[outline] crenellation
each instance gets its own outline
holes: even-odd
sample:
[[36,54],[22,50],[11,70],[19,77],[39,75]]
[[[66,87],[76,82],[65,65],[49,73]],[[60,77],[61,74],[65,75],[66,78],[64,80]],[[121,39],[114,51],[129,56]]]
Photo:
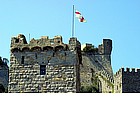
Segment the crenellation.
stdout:
[[[28,43],[30,44],[21,44],[18,42],[14,42],[14,40],[11,44],[11,60],[16,60],[16,64],[11,63],[10,65],[10,69],[9,92],[42,92],[71,92],[78,92],[80,88],[77,86],[79,86],[78,82],[80,82],[79,72],[75,70],[77,70],[79,66],[79,57],[80,51],[76,48],[81,48],[80,45],[79,41],[75,38],[70,38],[70,43],[72,44],[64,44],[62,38],[62,36],[56,36],[52,39],[49,39],[49,37],[44,37],[44,36],[40,38],[42,39],[33,39]],[[21,51],[15,51],[14,49],[16,48],[20,50]],[[30,83],[32,83],[32,87],[31,85]],[[24,91],[23,87],[25,87]],[[18,69],[18,74],[17,72]],[[12,82],[14,81],[15,83]],[[62,83],[64,84],[59,84]]]
[[114,83],[114,81],[113,77],[109,75],[106,71],[103,70],[100,74],[103,76],[107,77],[106,78],[109,82]]
[[126,68],[126,71],[123,72],[130,72],[130,68]]
[[[96,48],[93,44],[87,43],[81,46],[81,43],[75,37],[71,37],[68,44],[63,43],[63,39],[62,36],[54,36],[53,38],[49,38],[49,36],[43,36],[39,39],[35,39],[33,38],[27,43],[25,35],[20,34],[17,36],[11,38],[11,46],[9,78],[9,92],[15,92],[19,93],[28,92],[35,92],[39,93],[44,92],[53,92],[57,93],[70,92],[80,92],[84,86],[89,88],[92,87],[92,92],[103,92],[107,93],[114,92],[118,93],[125,92],[140,92],[140,69],[130,68],[120,68],[113,76],[113,72],[111,64],[112,40],[108,39],[103,39],[103,43]],[[4,73],[5,70],[0,66],[0,76]],[[0,77],[0,82],[6,82]]]
[[[23,51],[21,52],[26,51],[34,51],[38,50],[38,51],[42,50],[42,51],[50,49],[51,50],[57,50],[55,49],[61,46],[62,49],[67,50],[68,46],[69,45],[67,45],[62,42],[63,40],[62,41],[62,36],[56,36],[52,39],[48,39],[50,38],[46,36],[46,37],[44,36],[42,37],[40,38],[42,39],[31,39],[29,43],[27,43],[27,40],[26,43],[22,43],[18,41],[15,40],[19,40],[19,37],[13,37],[11,43],[11,51],[14,52]],[[24,39],[22,40],[26,40],[26,39],[24,35],[23,36]]]
[[137,72],[140,73],[140,69],[137,69]]
[[121,68],[120,71],[123,72],[124,72],[124,68]]
[[125,70],[123,67],[121,73],[120,70],[119,70],[117,75],[114,75],[115,84],[114,85],[114,90],[115,88],[114,92],[120,93],[131,92],[131,93],[136,92],[140,92],[140,70],[135,68],[126,68]]
[[125,72],[124,68],[120,68],[114,75],[115,76],[123,75],[121,74]]
[[[98,48],[94,48],[94,45],[90,44],[86,44],[82,46],[82,61],[83,65],[80,69],[81,73],[80,71],[81,81],[82,87],[85,87],[85,85],[90,86],[94,85],[98,92],[113,92],[113,73],[111,65],[111,56],[110,58],[111,52],[112,50],[110,49],[110,54],[108,53],[105,54],[104,52],[107,47],[106,46],[104,45],[103,44],[98,46]],[[109,47],[113,47],[111,45],[107,48],[109,49]],[[87,74],[90,73],[90,75]],[[104,40],[103,42],[105,42]],[[91,70],[92,68],[92,72]],[[110,41],[111,43],[111,40]]]
[[140,73],[140,69],[134,68],[127,68],[125,69],[123,68],[121,69],[117,72],[115,73],[119,73],[119,72],[123,73],[132,74],[136,74]]
[[49,36],[41,36],[42,41],[44,39],[45,40],[49,40]]
[[136,73],[136,69],[134,68],[132,68],[131,71],[132,73]]

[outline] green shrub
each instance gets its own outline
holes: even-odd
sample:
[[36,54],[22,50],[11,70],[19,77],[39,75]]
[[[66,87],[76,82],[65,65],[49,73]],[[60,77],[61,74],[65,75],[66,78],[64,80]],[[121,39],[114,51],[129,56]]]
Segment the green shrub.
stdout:
[[81,91],[79,92],[84,93],[99,93],[99,89],[97,89],[94,85],[91,85],[87,86],[83,86],[81,87]]
[[98,52],[98,48],[94,48],[94,44],[93,46],[89,47],[88,46],[83,49],[84,52]]

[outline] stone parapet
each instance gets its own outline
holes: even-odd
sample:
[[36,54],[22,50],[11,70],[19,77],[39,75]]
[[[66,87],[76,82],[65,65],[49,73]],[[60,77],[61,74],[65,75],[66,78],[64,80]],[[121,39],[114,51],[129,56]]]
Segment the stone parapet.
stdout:
[[11,45],[10,67],[9,82],[9,92],[40,92],[38,93],[47,92],[52,92],[56,93],[61,92],[79,92],[80,90],[80,78],[79,67],[81,59],[80,55],[81,53],[81,45],[79,41],[75,38],[70,38],[69,44],[64,44],[62,41],[62,37],[60,36],[56,36],[52,39],[48,39],[50,38],[48,36],[44,36],[39,39],[32,39],[28,44],[24,35],[19,35],[16,37],[12,38]]
[[68,45],[63,43],[62,41],[62,37],[60,36],[56,36],[52,39],[49,39],[48,35],[47,37],[44,37],[44,36],[39,39],[31,39],[29,43],[26,42],[28,41],[22,41],[27,39],[25,37],[23,34],[22,38],[18,36],[16,37],[12,37],[11,42],[11,50],[12,52],[17,51],[25,51],[23,50],[27,51],[25,50],[31,51],[38,50],[42,51],[49,50],[54,50],[54,51],[62,49],[64,50],[68,50]]

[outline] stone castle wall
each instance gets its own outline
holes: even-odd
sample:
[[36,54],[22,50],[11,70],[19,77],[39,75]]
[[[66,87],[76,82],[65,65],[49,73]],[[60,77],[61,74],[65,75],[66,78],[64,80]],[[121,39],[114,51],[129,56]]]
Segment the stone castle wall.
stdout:
[[123,69],[121,69],[123,68],[119,69],[118,73],[117,71],[116,74],[114,76],[114,92],[117,93],[122,93],[122,83],[123,85],[122,80]]
[[[16,37],[13,37],[11,41],[10,72],[9,70],[9,92],[57,92],[80,92],[80,87],[94,87],[93,92],[110,93],[140,92],[140,69],[128,69],[121,68],[114,76],[111,63],[112,40],[108,39],[103,39],[103,43],[96,48],[91,44],[85,44],[81,52],[81,45],[79,41],[75,38],[70,38],[69,44],[64,44],[61,36],[56,36],[50,40],[48,36],[44,36],[39,39],[32,39],[28,44],[25,37],[25,36],[20,34]],[[0,82],[3,83],[4,87],[8,86],[8,81],[7,83],[8,76],[8,69],[0,66]],[[7,78],[3,79],[3,74]]]
[[123,82],[122,91],[122,92],[126,93],[125,92],[129,93],[130,92],[134,93],[138,92],[136,93],[140,92],[140,69],[131,68],[133,69],[127,68],[125,72],[125,70],[123,70],[122,81]]
[[102,93],[114,93],[114,78],[105,71],[104,70],[102,71],[99,73],[98,72],[98,76],[100,81],[100,88],[102,89],[100,89]]
[[[8,92],[8,84],[9,78],[8,80],[9,74],[9,68],[7,64],[4,60],[1,59],[1,57],[0,57],[0,92]],[[4,88],[5,89],[1,89],[3,86]]]
[[[96,81],[96,84],[99,91],[98,92],[108,93],[110,92],[114,92],[114,90],[113,83],[114,85],[113,76],[113,72],[111,64],[111,57],[112,45],[112,41],[109,39],[104,39],[103,42],[104,43],[97,48],[93,48],[95,47],[91,44],[86,44],[82,46],[82,64],[84,64],[80,67],[81,85],[81,86],[86,87],[86,86],[88,87],[94,85],[95,85],[95,81]],[[97,80],[95,80],[95,77],[96,77]],[[110,43],[107,43],[108,42]]]
[[126,70],[123,68],[122,68],[115,74],[114,78],[115,76],[115,83],[114,88],[115,86],[115,92],[122,93],[139,93],[140,91],[140,69],[134,69],[136,68],[129,69],[131,68],[126,68]]
[[[111,65],[111,57],[110,57],[112,49],[112,40],[108,39],[103,39],[103,44],[96,48],[91,47],[93,44],[86,44],[87,49],[90,48],[94,49],[89,51],[83,51],[81,55],[81,45],[79,41],[75,38],[71,38],[68,44],[64,44],[61,36],[56,36],[50,40],[48,36],[44,36],[39,39],[32,39],[28,44],[26,40],[25,36],[20,34],[16,37],[13,37],[11,41],[10,73],[9,88],[9,92],[80,92],[80,87],[90,85],[96,83],[99,89],[99,92],[109,92],[113,91],[112,81],[113,73]],[[45,67],[46,72],[44,76],[40,74],[42,67]],[[99,78],[96,81],[96,75]]]
[[80,60],[80,52],[78,52],[80,47],[80,43],[78,42],[76,38],[71,38],[69,42],[69,44],[65,44],[62,42],[62,38],[61,36],[57,36],[52,39],[50,39],[47,37],[41,37],[43,38],[37,40],[33,39],[31,40],[29,44],[28,45],[25,38],[22,34],[21,36],[13,38],[12,37],[11,44],[10,70],[9,79],[9,92],[64,92],[79,92],[80,88],[79,64]]

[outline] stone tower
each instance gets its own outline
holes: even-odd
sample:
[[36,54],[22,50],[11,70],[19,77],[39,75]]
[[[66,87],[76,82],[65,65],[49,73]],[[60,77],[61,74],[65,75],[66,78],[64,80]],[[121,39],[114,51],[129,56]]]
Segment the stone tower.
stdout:
[[10,66],[9,79],[9,92],[31,92],[29,93],[36,92],[44,93],[47,92],[56,92],[54,93],[63,92],[79,92],[80,90],[80,72],[79,74],[80,63],[82,62],[81,51],[81,45],[79,41],[75,38],[70,38],[69,43],[70,44],[64,44],[61,36],[56,36],[52,39],[48,39],[50,38],[48,36],[44,36],[39,39],[35,39],[33,38],[28,44],[25,37],[25,36],[21,34],[20,34],[16,37],[12,37],[11,42]]
[[9,73],[9,68],[7,64],[8,62],[9,61],[5,58],[2,59],[0,56],[0,93],[3,92],[8,92],[8,79],[9,75],[8,77]]
[[114,85],[113,72],[111,64],[111,60],[112,44],[112,40],[108,39],[103,39],[103,43],[102,44],[98,46],[98,48],[91,44],[86,44],[82,45],[82,61],[83,65],[80,68],[81,90],[83,92],[101,92],[105,93],[114,92]]
[[111,59],[112,45],[112,40],[108,39],[103,39],[103,44],[99,45],[98,50],[99,54],[104,55],[104,58],[108,60],[110,63],[111,65]]
[[126,71],[124,68],[122,68],[120,69],[118,70],[120,71],[116,72],[115,76],[114,74],[114,92],[117,93],[139,93],[140,91],[140,69],[134,69],[136,68],[129,69],[131,68],[126,68]]

